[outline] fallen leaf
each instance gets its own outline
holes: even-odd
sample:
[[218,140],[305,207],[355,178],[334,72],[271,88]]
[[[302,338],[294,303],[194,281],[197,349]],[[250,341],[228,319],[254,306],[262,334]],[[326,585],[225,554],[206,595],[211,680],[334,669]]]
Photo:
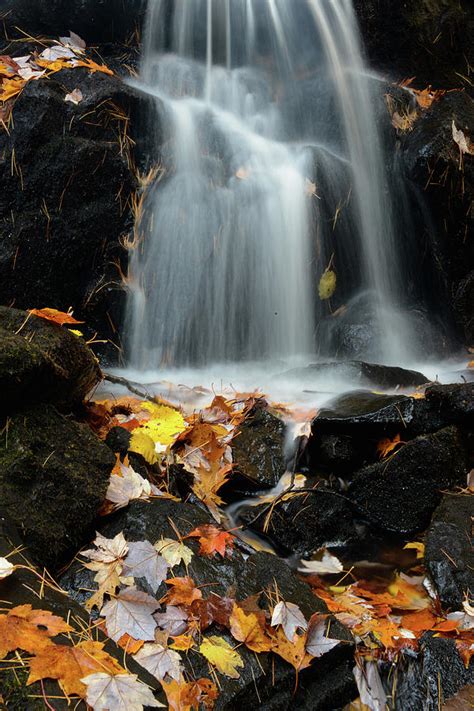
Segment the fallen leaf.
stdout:
[[343,571],[343,566],[339,559],[324,549],[325,550],[317,552],[322,555],[320,560],[313,560],[309,561],[303,560],[301,562],[302,566],[298,568],[298,572],[309,574],[315,573],[320,575],[327,574],[336,574]]
[[145,646],[133,657],[136,661],[154,676],[157,680],[162,681],[167,675],[179,682],[181,678],[183,670],[180,656],[177,652],[158,644],[152,643],[143,645]]
[[66,313],[55,309],[47,308],[41,309],[30,309],[29,313],[33,315],[46,320],[51,321],[59,325],[70,324],[78,324],[83,323],[83,321],[79,321],[74,318],[70,312]]
[[381,459],[385,458],[401,444],[402,444],[400,434],[397,434],[393,439],[387,438],[380,441],[377,445],[377,450]]
[[165,707],[154,698],[152,691],[133,674],[122,674],[113,676],[106,673],[96,673],[87,676],[81,680],[87,687],[86,702],[96,711],[143,711],[143,707]]
[[166,561],[149,541],[142,541],[128,544],[128,553],[123,564],[123,574],[126,576],[131,576],[135,578],[145,578],[153,593],[157,591],[162,582],[166,579],[168,571],[168,565]]
[[114,508],[118,509],[127,506],[133,500],[147,500],[151,495],[151,486],[150,482],[137,473],[131,466],[119,462],[120,471],[119,474],[113,472],[110,478],[108,489],[106,493],[106,499],[114,504]]
[[90,59],[79,60],[75,59],[73,62],[73,66],[78,67],[84,67],[88,69],[93,73],[97,72],[101,72],[114,77],[114,73],[111,69],[104,65],[100,65],[92,60]]
[[227,676],[234,679],[238,679],[240,675],[237,669],[244,667],[244,662],[240,656],[225,639],[217,636],[212,636],[204,638],[200,646],[199,651],[218,671]]
[[180,635],[173,638],[173,642],[170,648],[180,651],[188,651],[194,647],[196,643],[194,639],[191,635]]
[[189,565],[193,556],[193,551],[187,546],[180,541],[168,538],[163,538],[155,544],[155,548],[166,561],[170,567],[174,567],[183,562],[185,566]]
[[298,672],[306,668],[311,664],[313,657],[307,652],[305,647],[306,641],[306,635],[294,636],[292,643],[288,640],[282,627],[278,627],[272,641],[272,651],[294,667],[294,669]]
[[105,594],[114,594],[116,590],[120,585],[120,579],[123,569],[123,561],[128,551],[128,546],[122,532],[121,532],[112,539],[108,539],[98,533],[94,542],[97,548],[87,550],[82,552],[81,556],[87,558],[92,562],[84,563],[84,567],[95,572],[94,580],[98,585],[98,590],[89,598],[85,604],[86,609],[91,610],[94,606],[99,608],[102,606],[103,600]]
[[181,605],[190,606],[194,601],[202,598],[202,592],[196,587],[193,579],[189,577],[167,579],[166,582],[171,588],[165,596],[164,601],[171,605]]
[[424,558],[425,550],[425,545],[421,542],[410,542],[405,545],[404,548],[409,550],[411,549],[416,550],[416,554],[417,560],[422,559]]
[[258,653],[270,651],[272,644],[270,639],[266,634],[257,615],[253,613],[247,613],[235,603],[230,618],[230,630],[233,637],[238,641],[243,643],[251,650]]
[[326,270],[322,276],[319,283],[319,295],[321,300],[326,300],[332,297],[336,289],[337,281],[336,273],[332,270]]
[[330,651],[340,643],[340,640],[329,637],[330,627],[330,623],[328,623],[328,615],[314,614],[309,623],[305,646],[306,651],[314,658],[319,658]]
[[83,95],[80,89],[76,88],[65,96],[65,102],[73,103],[74,105],[78,105],[83,99]]
[[214,703],[218,696],[218,691],[216,686],[209,679],[203,678],[196,681],[187,683],[183,681],[167,680],[161,684],[167,697],[169,708],[173,711],[198,711],[203,707],[207,710],[214,708]]
[[460,154],[460,158],[459,169],[461,170],[462,167],[463,157],[465,154],[474,155],[474,144],[461,130],[457,129],[454,119],[452,122],[452,133],[453,139],[458,146]]
[[199,621],[199,626],[201,631],[205,630],[213,624],[216,623],[224,627],[228,627],[230,623],[230,618],[234,605],[234,599],[227,597],[223,597],[211,592],[208,598],[194,601],[191,608],[193,616],[197,617]]
[[19,649],[29,653],[34,654],[52,644],[50,638],[62,633],[66,633],[73,630],[64,620],[48,611],[40,610],[33,610],[31,605],[23,605],[14,608],[6,614],[0,615],[0,659],[2,659],[9,653]]
[[35,656],[30,660],[30,673],[27,686],[42,679],[56,679],[65,694],[86,697],[86,688],[81,679],[90,674],[107,671],[113,674],[124,672],[123,668],[107,653],[103,651],[104,644],[96,641],[83,641],[76,646],[56,645],[51,645],[37,652]]
[[200,553],[204,555],[213,555],[218,552],[224,558],[226,553],[226,547],[231,550],[234,544],[234,537],[226,531],[220,529],[213,525],[208,524],[197,527],[185,537],[199,537]]
[[139,454],[143,457],[148,464],[152,465],[156,464],[159,460],[158,454],[157,454],[154,441],[150,436],[150,435],[143,431],[139,427],[133,430],[129,447],[129,451]]
[[116,643],[124,634],[128,634],[137,640],[153,641],[156,622],[153,617],[153,613],[158,607],[157,600],[133,587],[121,591],[118,596],[107,602],[101,610],[101,616],[105,617],[107,633]]
[[15,566],[10,562],[6,558],[0,557],[0,580],[4,579],[9,576],[14,572]]
[[368,661],[362,667],[356,666],[353,671],[356,682],[362,703],[366,704],[372,711],[385,711],[387,703],[387,699],[378,670],[376,662]]
[[168,632],[169,636],[178,636],[184,633],[188,628],[189,615],[185,610],[179,607],[168,605],[164,613],[156,612],[154,618],[159,628]]
[[271,620],[271,626],[274,627],[280,625],[282,626],[286,636],[289,641],[292,642],[296,634],[296,630],[299,629],[306,630],[308,625],[307,622],[298,606],[289,602],[281,601],[274,608]]
[[86,42],[78,35],[72,31],[69,32],[69,37],[60,37],[59,40],[63,45],[71,47],[77,49],[82,50],[86,49]]

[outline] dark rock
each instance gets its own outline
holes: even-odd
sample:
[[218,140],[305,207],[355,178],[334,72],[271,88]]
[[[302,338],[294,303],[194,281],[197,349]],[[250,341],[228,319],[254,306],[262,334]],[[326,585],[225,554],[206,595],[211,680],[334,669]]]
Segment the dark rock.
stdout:
[[325,385],[327,391],[327,385],[332,379],[336,381],[347,381],[353,387],[358,386],[375,387],[390,390],[400,388],[411,388],[428,383],[427,379],[422,373],[392,366],[386,366],[355,360],[315,363],[303,368],[297,368],[283,373],[282,377],[301,380],[307,389],[319,390]]
[[427,402],[432,406],[440,411],[453,422],[465,423],[467,425],[474,424],[474,383],[462,383],[464,384],[444,385],[435,385],[428,388],[425,394]]
[[[385,665],[384,682],[389,699],[395,697],[390,706],[393,711],[419,710],[435,711],[443,706],[445,700],[452,697],[467,685],[474,683],[474,663],[472,662],[467,670],[456,648],[454,640],[434,637],[431,633],[427,633],[420,639],[420,654],[415,656],[403,652],[397,666],[397,685],[393,685],[393,665]],[[459,709],[468,709],[468,706],[460,706]]]
[[107,434],[105,441],[106,445],[115,453],[123,455],[127,454],[131,438],[131,432],[120,426],[116,426],[111,428]]
[[[138,186],[132,168],[131,140],[144,100],[117,77],[98,72],[92,74],[85,68],[62,70],[50,78],[29,82],[14,104],[12,130],[0,132],[0,302],[23,308],[50,306],[65,311],[72,305],[76,316],[100,334],[100,338],[116,342],[125,296],[120,274],[126,272],[127,252],[124,246],[126,237],[133,229],[133,218],[129,199]],[[76,106],[64,100],[66,94],[76,88],[80,89],[85,98]],[[17,168],[11,171],[12,155]],[[111,353],[118,353],[117,348],[109,347]]]
[[361,28],[362,34],[371,62],[374,66],[387,72],[398,80],[415,75],[423,88],[428,85],[452,87],[459,86],[462,80],[459,74],[465,76],[466,66],[473,63],[471,38],[474,27],[474,14],[471,0],[421,0],[417,2],[393,2],[389,0],[355,0],[354,4]]
[[86,425],[79,425],[59,414],[52,405],[43,405],[10,417],[2,423],[0,443],[0,487],[2,504],[19,529],[35,560],[40,566],[55,567],[72,557],[93,532],[98,510],[103,502],[114,460],[113,454],[92,432]]
[[335,427],[343,425],[349,429],[355,426],[380,426],[395,425],[399,427],[412,417],[414,402],[412,398],[401,395],[381,395],[366,391],[353,391],[336,398],[327,408],[323,408],[313,422],[316,427]]
[[461,432],[453,426],[426,437],[419,437],[401,447],[391,458],[365,468],[356,473],[349,489],[349,495],[360,513],[372,524],[384,530],[402,533],[412,533],[423,530],[428,525],[431,515],[441,498],[440,490],[460,485],[465,485],[468,466],[464,440]]
[[66,35],[72,30],[80,35],[89,44],[111,42],[123,42],[141,27],[146,7],[146,0],[77,0],[36,0],[33,4],[28,0],[3,0],[0,10],[0,15],[6,24],[10,37],[17,27],[33,36],[41,35],[45,36]]
[[427,254],[421,275],[429,273],[429,281],[425,284],[429,300],[442,313],[445,323],[451,319],[456,326],[458,339],[469,346],[474,342],[474,316],[472,294],[473,284],[474,244],[467,236],[472,230],[472,218],[471,201],[474,188],[474,162],[469,154],[465,156],[460,171],[460,153],[452,134],[452,124],[469,136],[474,135],[474,101],[466,91],[454,91],[446,94],[424,111],[415,123],[412,131],[399,138],[401,155],[409,185],[422,196],[422,207],[416,219],[417,240]]
[[354,527],[352,506],[343,498],[339,497],[337,492],[320,487],[314,494],[305,494],[275,504],[267,521],[268,505],[252,507],[240,514],[240,520],[258,533],[268,536],[276,549],[287,554],[294,553],[305,556],[326,545],[333,544],[341,545],[357,535]]
[[239,434],[233,439],[232,446],[233,458],[236,473],[244,477],[259,488],[276,486],[285,471],[284,444],[284,436],[285,428],[284,423],[261,405],[257,405],[239,428]]
[[[328,708],[328,699],[336,699],[341,706],[356,695],[351,677],[352,653],[351,635],[341,624],[334,619],[333,634],[343,641],[337,648],[299,675],[297,692],[295,697],[295,671],[281,659],[268,654],[255,655],[243,646],[238,649],[244,661],[244,668],[239,670],[241,678],[234,680],[219,675],[220,689],[215,711],[238,710],[244,704],[272,711],[294,708],[322,710]],[[201,588],[206,599],[212,592],[221,595],[229,594],[239,599],[278,587],[280,598],[297,603],[307,617],[317,611],[326,612],[326,607],[284,562],[273,555],[260,553],[252,556],[246,561],[236,548],[230,558],[197,556],[198,544],[194,538],[185,543],[196,552],[188,567],[181,565],[173,568],[173,575],[190,575]],[[154,499],[150,502],[133,502],[128,509],[115,514],[100,530],[103,535],[111,537],[122,531],[127,541],[146,540],[154,542],[163,537],[176,538],[176,528],[183,537],[196,526],[213,522],[208,512],[189,503],[179,503],[169,500]],[[61,584],[76,600],[85,600],[84,590],[94,590],[93,573],[74,564],[61,579]],[[193,677],[208,676],[208,664],[202,656],[194,655],[192,659],[183,659]],[[217,633],[234,644],[228,633],[213,625],[208,629],[211,634]],[[166,588],[164,584],[157,592],[158,599]],[[149,592],[144,581],[139,581],[141,587]],[[268,604],[267,597],[262,595],[262,604]]]
[[[83,640],[84,629],[89,628],[90,620],[85,610],[57,588],[43,583],[41,570],[35,569],[13,523],[4,510],[0,508],[0,557],[7,557],[12,564],[22,566],[2,582],[2,613],[8,608],[23,605],[31,605],[33,609],[46,610],[68,622],[74,629],[71,635],[60,635],[53,641],[70,646],[72,639]],[[0,697],[10,711],[44,711],[43,697],[54,698],[54,708],[58,711],[67,711],[70,707],[70,701],[60,696],[57,684],[45,678],[43,684],[37,683],[27,686],[29,668],[9,670],[7,661],[3,659],[4,663],[0,672]],[[160,687],[152,676],[119,648],[97,628],[96,630],[97,640],[103,642],[105,650],[132,673],[137,674],[142,681],[155,690],[158,698],[164,700]]]
[[65,408],[70,408],[80,403],[88,393],[101,380],[101,373],[96,358],[81,338],[69,332],[66,328],[16,309],[11,309],[0,306],[0,389],[1,393],[0,412],[10,412],[20,409],[28,403],[47,402],[56,404]]
[[318,436],[311,438],[312,448],[312,459],[321,469],[343,475],[353,471],[356,464],[359,460],[356,448],[351,437],[343,435],[321,433]]
[[467,495],[449,495],[444,497],[441,503],[434,513],[426,538],[425,559],[425,565],[434,583],[443,606],[451,610],[462,609],[462,604],[465,599],[471,599],[474,592],[474,552],[472,546],[472,521],[474,517],[474,497]]

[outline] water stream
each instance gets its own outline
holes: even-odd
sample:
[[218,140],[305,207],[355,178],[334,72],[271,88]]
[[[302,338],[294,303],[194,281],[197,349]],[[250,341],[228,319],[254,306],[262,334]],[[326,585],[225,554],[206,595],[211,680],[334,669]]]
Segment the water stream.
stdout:
[[161,158],[161,179],[149,190],[141,226],[142,238],[131,257],[128,320],[130,366],[140,369],[250,361],[305,359],[315,350],[315,329],[326,309],[318,299],[318,283],[327,268],[333,268],[335,252],[350,284],[349,296],[370,292],[379,339],[374,357],[389,364],[408,358],[414,342],[400,308],[404,288],[392,209],[374,103],[373,82],[364,64],[352,0],[150,0],[144,51],[139,86],[156,100],[149,130],[155,132]]

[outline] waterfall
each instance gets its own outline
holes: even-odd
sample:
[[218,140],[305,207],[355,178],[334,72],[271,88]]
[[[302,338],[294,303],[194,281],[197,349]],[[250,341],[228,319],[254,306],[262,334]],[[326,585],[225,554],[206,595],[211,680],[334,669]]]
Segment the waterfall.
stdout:
[[155,368],[159,366],[305,357],[316,350],[316,326],[328,308],[319,302],[317,282],[336,259],[336,273],[347,272],[348,296],[370,290],[380,335],[377,357],[391,363],[407,353],[408,329],[398,309],[402,288],[393,216],[369,76],[363,62],[356,20],[350,0],[150,0],[139,87],[154,98],[155,108],[149,131],[156,131],[161,163],[160,178],[148,192],[139,231],[140,237],[131,255],[128,311],[130,364],[138,368]]

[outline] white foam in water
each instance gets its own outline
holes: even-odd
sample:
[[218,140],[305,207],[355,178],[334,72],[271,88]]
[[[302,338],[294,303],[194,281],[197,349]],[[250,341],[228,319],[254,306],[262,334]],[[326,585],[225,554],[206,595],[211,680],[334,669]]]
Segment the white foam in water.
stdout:
[[[271,360],[301,357],[316,350],[315,331],[322,312],[317,293],[319,277],[331,263],[335,225],[326,211],[340,207],[348,226],[343,238],[346,267],[358,290],[371,290],[379,340],[376,360],[393,364],[412,355],[417,343],[400,308],[404,290],[382,147],[374,110],[373,81],[364,64],[351,0],[151,0],[139,87],[155,99],[155,114],[149,128],[161,150],[164,177],[147,198],[143,223],[144,239],[131,256],[131,293],[128,305],[129,363],[137,369],[155,369],[165,365],[207,365],[213,362],[249,362],[266,358],[270,364],[261,368],[259,387],[266,389]],[[232,366],[232,380],[251,368]],[[215,379],[226,379],[227,370],[214,366]]]

